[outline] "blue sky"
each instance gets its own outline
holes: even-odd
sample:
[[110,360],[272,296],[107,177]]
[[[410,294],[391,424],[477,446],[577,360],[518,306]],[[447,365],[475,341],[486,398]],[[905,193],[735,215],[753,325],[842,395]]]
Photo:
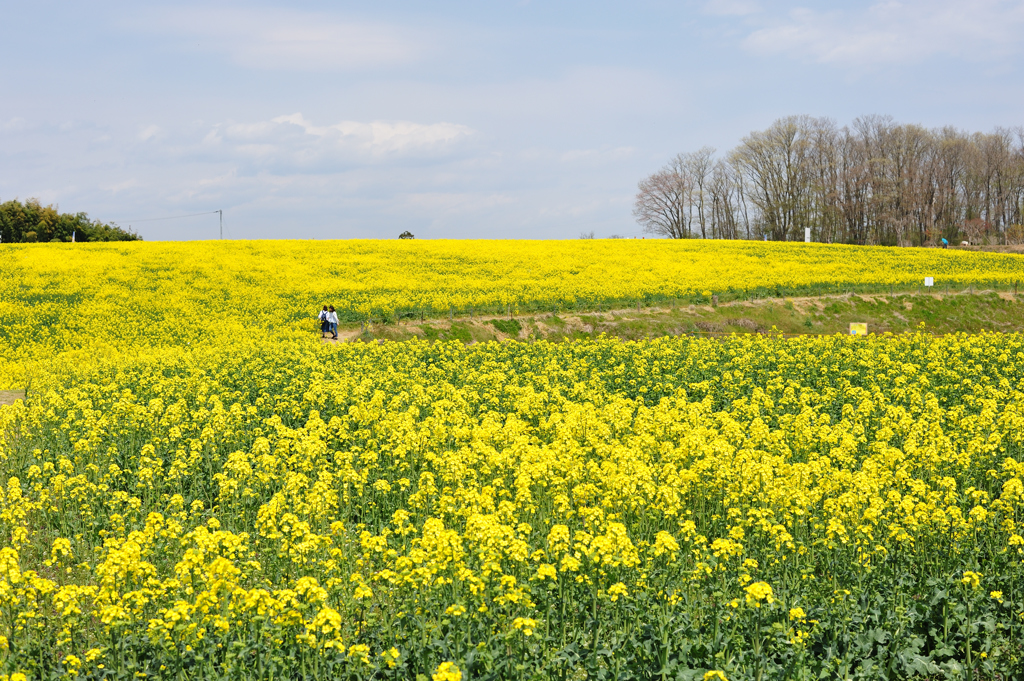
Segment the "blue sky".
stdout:
[[235,238],[392,238],[407,229],[420,238],[574,238],[581,233],[641,235],[630,213],[637,183],[676,154],[709,145],[726,152],[746,134],[790,113],[829,117],[844,125],[863,114],[888,114],[902,122],[985,131],[1024,123],[1024,0],[797,3],[756,0],[592,2],[307,2],[273,3],[35,2],[5,3],[5,36],[0,51],[0,199],[31,198],[134,228],[149,240],[216,238],[217,216],[150,222],[145,219],[223,209],[226,235]]

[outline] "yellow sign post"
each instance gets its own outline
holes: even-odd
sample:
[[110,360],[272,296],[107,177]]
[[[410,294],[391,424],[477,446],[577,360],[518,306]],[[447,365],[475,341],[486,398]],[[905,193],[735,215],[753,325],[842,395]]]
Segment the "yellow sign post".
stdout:
[[867,336],[867,323],[850,323],[849,329],[850,335],[861,336]]

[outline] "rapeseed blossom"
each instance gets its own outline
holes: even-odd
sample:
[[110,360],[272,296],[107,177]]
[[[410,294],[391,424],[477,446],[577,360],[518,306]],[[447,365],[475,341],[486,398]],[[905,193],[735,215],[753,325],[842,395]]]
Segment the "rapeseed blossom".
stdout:
[[980,573],[968,570],[964,572],[961,581],[961,583],[970,588],[975,589],[979,587],[982,576]]
[[26,382],[40,359],[77,351],[100,357],[115,347],[195,348],[217,341],[230,343],[244,336],[309,336],[318,306],[333,303],[344,324],[370,319],[488,313],[513,314],[522,310],[584,309],[649,302],[710,302],[713,295],[837,293],[859,288],[915,287],[930,275],[938,286],[979,284],[1009,286],[1021,278],[1020,256],[947,250],[708,240],[480,241],[289,241],[176,243],[0,244],[0,377],[8,373]]
[[862,602],[918,619],[912,627],[874,623],[899,651],[926,637],[928,650],[968,650],[962,638],[941,649],[941,612],[973,618],[951,623],[950,638],[992,621],[989,664],[1011,659],[1019,622],[1024,483],[1024,337],[1014,334],[800,338],[737,336],[711,341],[681,337],[629,342],[605,338],[567,343],[380,343],[325,347],[286,334],[251,340],[210,336],[202,347],[144,345],[127,331],[123,347],[40,355],[26,366],[37,372],[27,399],[0,410],[0,676],[103,676],[102,668],[167,678],[199,666],[210,678],[260,666],[276,675],[474,678],[486,672],[503,678],[590,677],[621,670],[676,669],[740,678],[762,665],[767,679],[793,668],[824,675],[838,662],[816,657],[828,644],[868,635]]
[[744,588],[746,603],[753,606],[760,607],[762,601],[768,604],[774,603],[774,594],[772,588],[766,582],[756,582]]
[[462,672],[450,661],[446,661],[441,663],[433,673],[432,676],[433,681],[462,681]]

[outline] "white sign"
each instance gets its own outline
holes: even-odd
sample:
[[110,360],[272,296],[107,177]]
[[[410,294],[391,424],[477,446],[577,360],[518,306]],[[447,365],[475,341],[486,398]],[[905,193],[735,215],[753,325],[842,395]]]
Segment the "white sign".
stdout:
[[924,284],[927,287],[932,287],[934,286],[934,282],[933,277],[925,277]]
[[805,228],[805,243],[810,243],[811,241],[811,229],[809,228]]

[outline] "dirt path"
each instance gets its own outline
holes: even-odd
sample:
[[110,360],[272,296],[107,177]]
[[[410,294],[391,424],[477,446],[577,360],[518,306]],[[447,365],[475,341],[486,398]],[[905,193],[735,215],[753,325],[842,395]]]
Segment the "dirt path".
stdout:
[[610,310],[530,312],[517,315],[512,319],[502,314],[479,314],[421,319],[404,319],[387,323],[372,322],[359,325],[344,325],[338,330],[339,339],[322,338],[323,343],[420,339],[433,340],[460,340],[468,344],[492,340],[541,338],[560,339],[595,336],[604,333],[626,339],[679,335],[721,335],[764,332],[774,329],[787,335],[810,335],[847,333],[850,321],[867,322],[871,333],[909,331],[925,321],[931,333],[948,333],[957,331],[1008,330],[1024,327],[1024,300],[1011,292],[982,289],[951,291],[924,290],[918,292],[874,293],[851,293],[728,301],[717,304],[664,304],[648,307],[619,307]]
[[363,333],[358,329],[343,329],[339,328],[338,333],[338,338],[335,339],[330,336],[326,336],[322,335],[322,343],[329,344],[336,344],[340,342],[351,342],[358,338]]
[[12,405],[19,399],[24,399],[25,395],[24,391],[9,391],[0,391],[0,407]]

